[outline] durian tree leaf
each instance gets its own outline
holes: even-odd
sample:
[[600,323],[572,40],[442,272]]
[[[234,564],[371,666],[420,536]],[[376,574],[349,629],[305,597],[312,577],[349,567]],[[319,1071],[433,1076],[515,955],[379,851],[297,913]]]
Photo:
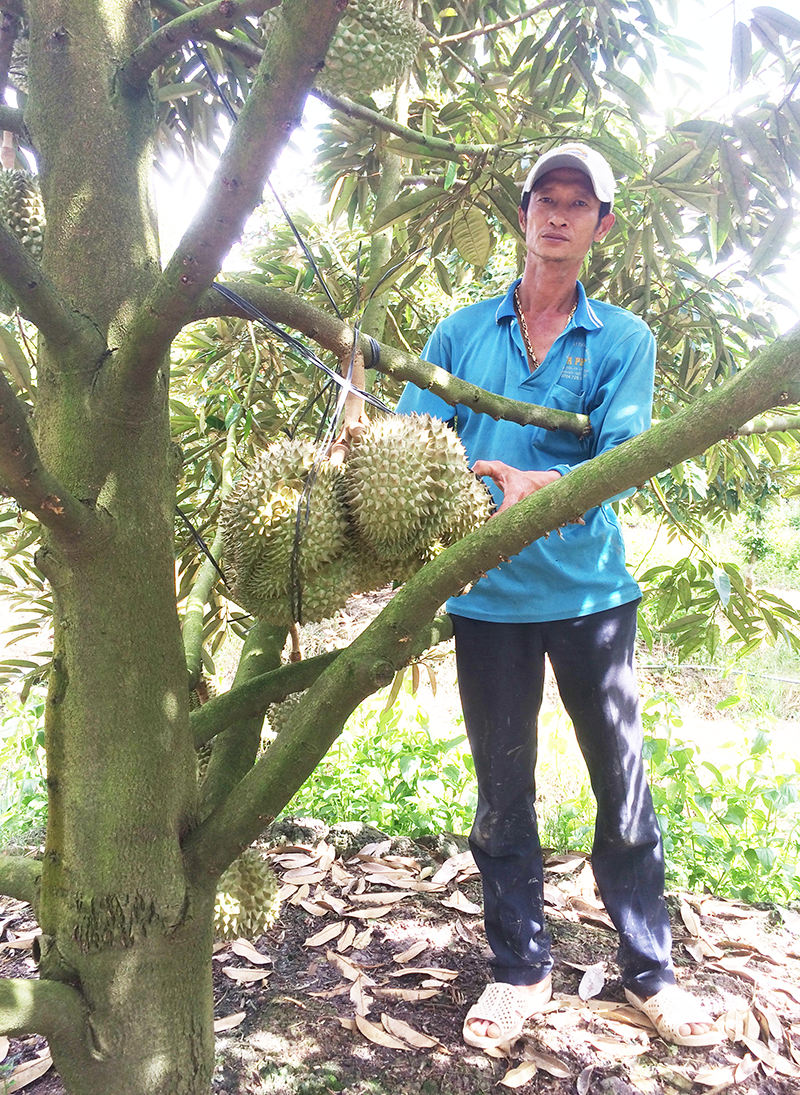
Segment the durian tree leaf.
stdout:
[[737,136],[753,158],[755,165],[764,176],[781,190],[789,189],[789,181],[786,166],[775,145],[758,122],[749,117],[738,116],[733,119],[733,129]]
[[794,221],[794,210],[790,206],[777,212],[774,218],[762,237],[752,256],[748,272],[749,277],[757,276],[767,269],[777,257],[783,248]]
[[443,189],[438,186],[428,186],[420,190],[414,190],[393,202],[375,217],[372,228],[374,232],[381,231],[401,221],[407,220],[412,215],[420,212],[443,198]]
[[159,88],[157,94],[158,101],[162,102],[166,102],[185,97],[189,95],[196,95],[201,93],[205,90],[202,84],[195,81],[188,81],[180,83],[164,85]]
[[800,41],[800,20],[788,13],[771,6],[760,6],[752,9],[752,15],[773,28],[776,33],[795,41]]
[[752,64],[752,40],[750,28],[744,23],[740,21],[735,24],[732,37],[732,63],[734,74],[740,86],[745,82],[750,73]]
[[464,260],[482,269],[491,255],[493,247],[493,238],[485,216],[476,206],[472,206],[465,211],[458,213],[452,219],[452,238],[458,252]]
[[31,396],[35,395],[30,369],[24,352],[15,337],[7,328],[0,324],[0,356],[3,366],[20,389],[24,390]]

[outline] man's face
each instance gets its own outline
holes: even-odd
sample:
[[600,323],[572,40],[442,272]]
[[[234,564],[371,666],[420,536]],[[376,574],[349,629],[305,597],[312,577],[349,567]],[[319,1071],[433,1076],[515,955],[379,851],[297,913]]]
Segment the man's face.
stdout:
[[590,179],[582,172],[573,168],[559,167],[549,172],[539,181],[531,194],[527,212],[519,211],[520,225],[525,235],[528,252],[545,261],[560,262],[582,262],[593,242],[601,240],[614,224],[614,215],[610,212],[598,222],[601,203],[594,193]]

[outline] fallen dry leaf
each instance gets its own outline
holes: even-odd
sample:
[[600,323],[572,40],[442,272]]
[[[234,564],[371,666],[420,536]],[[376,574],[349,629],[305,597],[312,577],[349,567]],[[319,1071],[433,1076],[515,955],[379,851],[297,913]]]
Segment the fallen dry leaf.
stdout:
[[425,1048],[442,1047],[438,1040],[418,1031],[407,1023],[383,1013],[381,1019],[383,1025],[387,1032],[407,1042],[416,1048]]
[[303,945],[306,947],[314,947],[323,945],[340,936],[345,929],[345,924],[341,921],[330,924],[307,938]]
[[1,950],[3,947],[15,950],[31,950],[32,948],[34,939],[41,935],[41,928],[29,931],[16,933],[8,938],[0,947]]
[[448,908],[451,908],[461,913],[466,914],[476,915],[481,913],[481,907],[470,901],[460,890],[456,889],[449,897],[441,900],[441,905]]
[[392,971],[388,974],[392,978],[397,978],[410,975],[418,975],[428,977],[435,977],[442,981],[447,981],[455,979],[458,975],[458,971],[448,969],[432,967],[406,967],[402,969]]
[[498,1082],[509,1088],[518,1088],[530,1082],[534,1077],[538,1071],[535,1063],[531,1061],[509,1069],[506,1073]]
[[354,950],[364,950],[368,945],[374,932],[374,925],[370,924],[354,937],[352,945]]
[[605,910],[590,903],[580,898],[572,897],[569,903],[571,907],[578,915],[581,920],[615,931],[612,921]]
[[307,853],[300,854],[283,854],[271,855],[274,864],[282,867],[286,869],[293,869],[313,866],[317,862],[316,857]]
[[331,878],[333,883],[338,886],[342,886],[353,880],[353,875],[348,872],[341,864],[336,861],[331,866]]
[[735,1066],[731,1065],[720,1067],[708,1067],[700,1070],[693,1077],[694,1083],[699,1085],[717,1088],[721,1090],[735,1082]]
[[735,1075],[735,1083],[740,1084],[744,1082],[758,1070],[760,1066],[760,1062],[749,1055],[748,1055],[736,1066]]
[[235,1028],[243,1022],[246,1016],[246,1011],[241,1011],[215,1020],[213,1024],[214,1033],[220,1033]]
[[52,1059],[49,1050],[45,1050],[41,1056],[33,1060],[25,1062],[16,1067],[6,1079],[5,1091],[7,1095],[20,1090],[37,1080],[47,1072],[52,1065]]
[[693,909],[685,900],[681,900],[680,909],[681,918],[689,934],[695,938],[699,938],[701,933],[701,926],[699,918]]
[[648,1050],[649,1046],[630,1042],[625,1042],[600,1035],[589,1035],[588,1042],[601,1053],[621,1059],[640,1055]]
[[346,925],[345,930],[337,942],[336,949],[340,954],[352,947],[356,938],[356,929],[354,924],[351,922]]
[[375,905],[388,904],[394,904],[404,900],[408,894],[403,893],[389,892],[377,892],[373,892],[352,896],[352,901],[358,903],[365,903],[370,902]]
[[594,1070],[592,1065],[583,1069],[579,1075],[576,1084],[576,1089],[577,1095],[588,1095]]
[[355,981],[363,972],[357,965],[342,955],[330,950],[326,952],[326,959],[346,978],[351,981]]
[[523,1060],[535,1063],[540,1071],[544,1071],[557,1078],[571,1078],[573,1074],[572,1070],[565,1062],[554,1056],[540,1051],[531,1046],[526,1045],[523,1055]]
[[429,948],[430,944],[427,940],[421,940],[414,944],[404,952],[393,957],[393,961],[398,964],[404,964],[412,960]]
[[784,1075],[795,1077],[800,1076],[800,1069],[795,1063],[771,1050],[760,1041],[741,1035],[739,1041],[756,1057],[763,1063]]
[[238,956],[243,958],[255,965],[264,965],[272,963],[272,958],[259,952],[251,942],[243,938],[239,938],[231,943],[230,948],[232,952]]
[[475,863],[473,855],[471,851],[465,851],[449,858],[444,863],[433,875],[430,880],[433,883],[444,886],[455,878],[463,869],[468,867],[477,869]]
[[370,1022],[363,1017],[357,1014],[355,1017],[355,1022],[358,1029],[368,1040],[376,1044],[389,1048],[408,1051],[411,1047],[407,1043],[396,1037],[390,1034],[382,1028]]
[[682,945],[687,952],[697,964],[701,964],[706,956],[702,943],[699,939],[691,938],[682,940]]
[[352,1031],[356,1031],[357,1027],[354,1019],[345,1017],[337,1017],[337,1020],[342,1027]]
[[348,906],[348,902],[332,895],[323,889],[318,888],[313,899],[315,903],[340,915]]
[[306,911],[312,915],[318,917],[325,917],[330,910],[327,906],[315,902],[310,900],[304,900],[299,902],[300,906]]
[[286,871],[283,876],[284,881],[296,884],[304,884],[311,885],[322,881],[328,872],[310,868],[299,868]]
[[441,989],[436,988],[422,989],[408,989],[393,987],[380,987],[376,986],[374,990],[375,996],[386,999],[403,1000],[409,1002],[417,1002],[429,999],[441,992]]
[[605,984],[605,964],[601,962],[588,967],[582,977],[578,990],[578,994],[581,1000],[585,1001],[599,995]]
[[556,908],[566,908],[569,904],[569,899],[558,887],[546,882],[545,881],[543,889],[545,903],[551,905]]
[[271,971],[262,969],[258,969],[234,967],[223,967],[222,972],[232,980],[242,983],[252,983],[266,979],[270,975]]
[[366,1016],[374,1002],[374,998],[366,991],[367,987],[375,983],[363,974],[360,974],[352,983],[349,994],[350,999],[354,1006],[357,1015]]
[[308,898],[310,891],[310,886],[306,883],[294,888],[296,889],[292,896],[288,898],[288,903],[294,905],[299,905],[300,903]]
[[473,928],[465,924],[459,919],[458,919],[455,925],[455,933],[463,940],[473,946],[478,945],[478,938],[477,934]]
[[372,907],[357,909],[346,910],[343,915],[358,919],[377,919],[387,915],[393,911],[393,907],[388,905]]

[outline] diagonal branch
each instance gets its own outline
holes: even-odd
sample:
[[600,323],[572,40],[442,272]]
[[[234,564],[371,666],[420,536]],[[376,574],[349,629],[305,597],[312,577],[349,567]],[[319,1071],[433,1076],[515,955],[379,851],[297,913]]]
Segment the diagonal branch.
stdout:
[[[264,51],[252,43],[210,30],[202,34],[202,40],[210,43],[237,59],[247,67],[256,67],[260,62]],[[184,15],[194,13],[197,9],[189,7],[180,0],[153,0],[153,7],[157,8],[176,20]]]
[[89,320],[75,311],[59,293],[53,283],[7,227],[0,223],[0,277],[8,287],[22,315],[36,326],[52,350],[60,354],[76,352],[84,357],[89,354],[99,357],[105,350],[105,344]]
[[123,86],[135,92],[142,92],[154,70],[186,43],[195,40],[206,40],[212,32],[221,29],[230,29],[245,16],[262,14],[265,10],[277,6],[281,0],[215,0],[201,7],[190,9],[157,30],[136,49],[122,66],[119,73]]
[[[358,344],[368,366],[401,381],[409,381],[439,396],[450,405],[460,404],[498,419],[502,418],[524,425],[534,425],[549,429],[563,429],[581,436],[587,433],[590,427],[588,416],[558,410],[517,401],[496,395],[460,379],[441,368],[396,348],[379,343],[379,359],[375,360],[371,341],[362,338]],[[230,279],[224,283],[275,321],[303,332],[320,345],[336,354],[340,359],[351,354],[353,333],[348,325],[295,295],[246,279]],[[245,316],[244,312],[221,294],[209,293],[201,300],[193,318],[197,319],[220,315]]]
[[172,341],[218,273],[229,250],[242,233],[246,221],[260,200],[265,182],[300,118],[309,88],[321,67],[343,7],[341,0],[283,0],[283,15],[270,39],[250,92],[200,209],[161,276],[133,320],[113,365],[117,389],[113,399],[114,408],[128,407],[131,400],[147,400],[155,378]]
[[15,394],[4,374],[0,371],[0,487],[13,497],[23,509],[29,510],[43,525],[66,537],[84,536],[96,520],[90,508],[72,496],[42,465],[29,425],[25,409]]
[[438,38],[433,40],[435,45],[440,46],[447,44],[460,42],[494,33],[495,31],[515,25],[542,12],[562,5],[562,0],[543,0],[545,1],[514,17],[491,24],[485,24],[476,29]]
[[83,1043],[88,1060],[88,1012],[81,994],[74,988],[64,983],[52,981],[13,978],[0,980],[0,1032],[14,1036],[37,1033],[49,1037],[64,1037],[71,1045]]
[[42,868],[41,862],[22,856],[1,855],[0,860],[0,893],[8,897],[27,902],[37,909]]
[[340,733],[349,714],[363,698],[388,681],[406,659],[409,641],[431,618],[438,605],[484,573],[551,530],[575,520],[595,506],[731,436],[745,422],[772,407],[794,405],[800,396],[800,326],[762,352],[748,368],[657,426],[590,461],[513,506],[449,548],[420,570],[395,596],[384,611],[338,658],[311,688],[280,735],[219,809],[209,816],[188,838],[186,852],[193,872],[200,878],[206,872],[220,872],[261,830],[287,804]]

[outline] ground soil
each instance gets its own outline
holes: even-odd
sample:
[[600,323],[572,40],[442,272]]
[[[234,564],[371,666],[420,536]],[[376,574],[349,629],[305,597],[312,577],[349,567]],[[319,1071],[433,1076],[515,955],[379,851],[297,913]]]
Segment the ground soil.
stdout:
[[[283,825],[261,845],[283,883],[280,919],[254,942],[258,956],[240,944],[220,943],[214,956],[215,1018],[238,1020],[236,1027],[218,1032],[214,1092],[235,1095],[384,1095],[486,1095],[511,1069],[527,1063],[529,1075],[523,1087],[532,1092],[628,1095],[732,1090],[763,1095],[788,1095],[800,1089],[800,914],[689,895],[670,895],[679,982],[702,999],[728,1036],[719,1046],[699,1049],[670,1046],[637,1022],[637,1015],[625,1006],[615,961],[616,938],[597,899],[589,862],[581,856],[552,856],[548,861],[548,914],[556,958],[553,1009],[527,1023],[522,1036],[498,1058],[470,1048],[460,1039],[464,1015],[491,975],[480,916],[480,884],[463,844],[446,839],[431,850],[404,840],[361,845],[379,835],[360,826]],[[36,976],[23,935],[35,926],[26,905],[4,902],[1,976]],[[405,1022],[434,1043],[424,1047],[389,1048],[372,1040],[386,1038],[381,1016]],[[9,1072],[47,1049],[42,1038],[12,1039],[4,1066]],[[25,1088],[32,1095],[61,1095],[62,1086],[52,1070]],[[238,978],[262,975],[264,979],[242,983]]]

